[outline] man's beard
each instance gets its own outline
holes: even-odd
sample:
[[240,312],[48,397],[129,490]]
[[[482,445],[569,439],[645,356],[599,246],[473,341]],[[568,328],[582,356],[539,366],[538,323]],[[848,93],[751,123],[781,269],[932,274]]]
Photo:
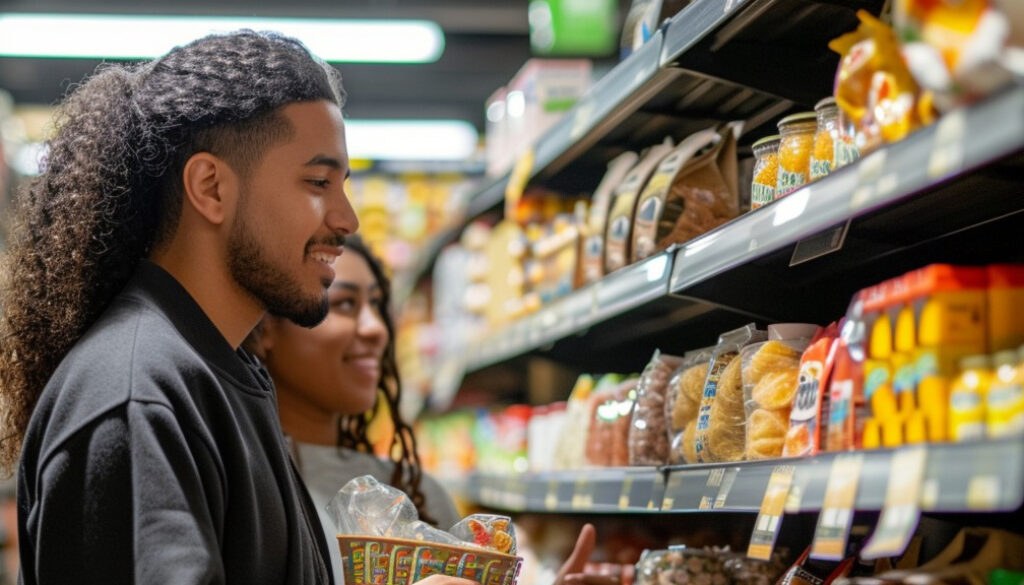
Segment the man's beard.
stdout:
[[252,296],[264,305],[269,313],[286,318],[303,327],[312,327],[320,323],[326,316],[329,309],[326,288],[318,295],[311,295],[304,293],[300,284],[266,258],[257,238],[252,233],[244,219],[244,213],[240,213],[239,220],[233,228],[228,241],[228,257],[230,273],[236,282]]

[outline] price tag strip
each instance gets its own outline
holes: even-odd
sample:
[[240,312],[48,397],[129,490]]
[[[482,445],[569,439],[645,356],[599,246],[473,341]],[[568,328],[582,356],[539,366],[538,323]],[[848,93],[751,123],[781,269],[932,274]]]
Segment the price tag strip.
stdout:
[[572,510],[592,510],[594,502],[594,483],[590,481],[585,473],[580,473],[577,477],[575,483],[571,506]]
[[665,485],[666,481],[663,473],[657,473],[654,480],[652,490],[651,496],[646,507],[650,510],[658,510],[663,500],[665,492]]
[[861,552],[861,557],[865,559],[875,559],[902,555],[912,537],[920,518],[920,497],[927,456],[927,452],[924,446],[898,451],[892,455],[888,484],[882,512],[876,530]]
[[833,462],[821,512],[819,516],[811,551],[811,557],[826,560],[843,560],[852,522],[860,476],[863,463],[863,454],[837,456]]
[[711,470],[705,488],[698,507],[699,510],[711,510],[723,483],[726,470],[722,468]]
[[747,557],[766,561],[770,560],[777,538],[782,518],[795,471],[795,466],[789,465],[781,465],[774,468],[768,483],[747,551]]
[[623,480],[622,486],[618,502],[618,506],[619,510],[625,510],[629,509],[630,503],[630,497],[632,493],[634,478],[628,475]]
[[676,497],[681,494],[684,473],[671,473],[670,471],[668,480],[666,485],[664,498],[662,499],[661,511],[669,511],[674,509],[675,501]]

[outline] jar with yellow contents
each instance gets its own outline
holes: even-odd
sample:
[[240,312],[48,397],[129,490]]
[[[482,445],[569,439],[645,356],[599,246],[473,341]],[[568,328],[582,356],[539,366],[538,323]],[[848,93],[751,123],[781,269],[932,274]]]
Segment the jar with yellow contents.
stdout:
[[751,192],[751,208],[756,209],[774,201],[777,184],[778,162],[778,153],[780,142],[780,136],[774,135],[757,140],[752,146],[755,162]]
[[817,127],[810,164],[810,180],[816,180],[828,175],[833,171],[856,160],[859,156],[852,135],[848,130],[848,122],[838,106],[835,98],[829,97],[818,102],[815,107],[817,119]]
[[814,138],[817,128],[817,116],[815,112],[804,112],[785,117],[778,124],[781,139],[778,154],[779,163],[775,199],[780,198],[790,193],[808,182],[810,173],[810,161],[814,143]]

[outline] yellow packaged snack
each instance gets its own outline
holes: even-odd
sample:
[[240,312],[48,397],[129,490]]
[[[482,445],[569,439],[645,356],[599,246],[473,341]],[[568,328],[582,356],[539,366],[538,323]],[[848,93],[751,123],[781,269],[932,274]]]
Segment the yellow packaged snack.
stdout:
[[745,414],[741,373],[742,359],[733,359],[725,369],[720,380],[716,396],[710,411],[710,424],[707,434],[707,443],[708,457],[705,459],[716,462],[741,461],[745,450]]
[[759,459],[774,458],[782,456],[785,436],[788,429],[789,419],[789,410],[777,411],[762,409],[756,409],[751,415],[748,422],[746,457],[753,460]]

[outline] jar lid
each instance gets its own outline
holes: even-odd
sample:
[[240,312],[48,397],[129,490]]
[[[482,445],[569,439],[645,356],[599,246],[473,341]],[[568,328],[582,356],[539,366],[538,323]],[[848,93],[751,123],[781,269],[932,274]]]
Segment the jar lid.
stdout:
[[988,355],[981,355],[973,355],[962,358],[960,362],[960,367],[962,371],[979,369],[984,370],[989,369],[993,366]]
[[752,148],[757,148],[763,145],[768,144],[774,142],[779,142],[782,138],[778,135],[771,135],[758,140],[752,144]]
[[781,130],[783,126],[795,123],[813,122],[817,124],[817,116],[816,112],[801,112],[786,117],[779,121],[778,126]]
[[830,96],[823,99],[818,102],[814,107],[815,111],[819,111],[826,108],[833,107],[837,107],[837,103],[835,97]]

